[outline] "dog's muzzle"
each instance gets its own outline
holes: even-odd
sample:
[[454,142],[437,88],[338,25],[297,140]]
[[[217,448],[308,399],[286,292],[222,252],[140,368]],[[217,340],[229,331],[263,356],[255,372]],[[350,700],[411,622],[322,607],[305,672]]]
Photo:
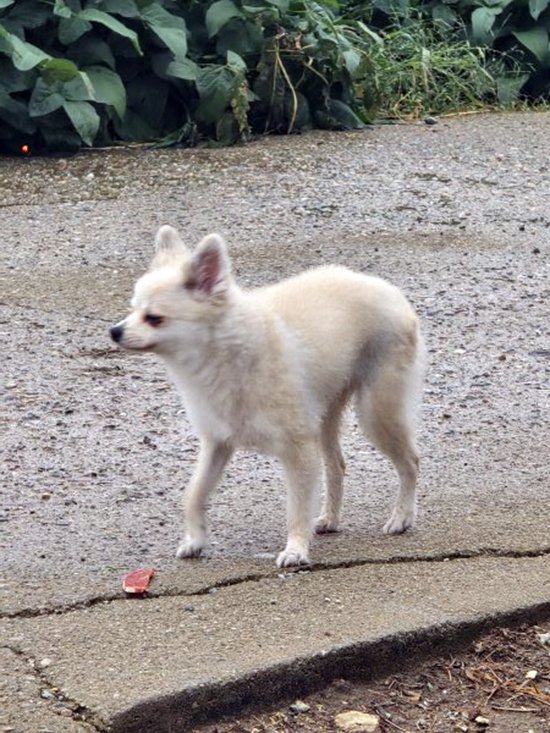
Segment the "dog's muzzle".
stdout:
[[110,335],[114,342],[119,343],[123,336],[124,328],[120,325],[116,324],[110,328]]

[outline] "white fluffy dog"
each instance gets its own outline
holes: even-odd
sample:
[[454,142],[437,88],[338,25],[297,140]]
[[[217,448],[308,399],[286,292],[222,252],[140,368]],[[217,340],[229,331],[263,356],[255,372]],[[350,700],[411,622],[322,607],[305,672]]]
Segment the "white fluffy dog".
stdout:
[[318,533],[337,531],[343,490],[344,464],[338,437],[343,410],[352,397],[360,423],[371,442],[391,459],[399,475],[400,487],[395,507],[383,530],[387,533],[400,533],[413,525],[416,513],[415,490],[418,460],[413,434],[414,412],[422,382],[423,350],[417,317],[402,293],[388,282],[336,266],[319,267],[265,288],[243,290],[234,282],[224,240],[214,233],[204,238],[191,253],[171,226],[162,226],[156,235],[156,253],[149,271],[136,282],[130,315],[110,329],[113,340],[125,349],[158,353],[180,392],[192,424],[200,439],[200,457],[185,498],[185,537],[177,551],[178,558],[197,557],[206,542],[205,506],[235,448],[251,449],[279,457],[284,467],[288,488],[288,541],[276,560],[279,567],[307,564],[314,502],[324,462],[326,490],[321,514],[314,525]]

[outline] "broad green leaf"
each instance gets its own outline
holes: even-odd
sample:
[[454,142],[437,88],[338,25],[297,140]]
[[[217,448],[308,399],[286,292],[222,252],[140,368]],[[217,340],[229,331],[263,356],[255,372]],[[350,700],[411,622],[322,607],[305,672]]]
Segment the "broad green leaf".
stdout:
[[217,35],[216,52],[221,57],[225,56],[228,50],[238,49],[239,54],[242,56],[253,53],[260,53],[263,46],[264,42],[261,26],[257,23],[239,18],[233,18],[224,26],[222,31]]
[[62,18],[68,19],[73,15],[72,11],[66,4],[63,0],[55,0],[53,11],[54,15],[56,15]]
[[90,103],[82,101],[64,101],[63,108],[83,141],[91,147],[99,129],[100,121],[100,117],[94,108]]
[[63,83],[60,91],[67,100],[74,101],[96,101],[95,96],[94,88],[89,78],[85,72],[80,71],[78,75],[68,81]]
[[49,60],[41,65],[40,70],[41,76],[46,84],[54,91],[58,92],[66,99],[75,101],[94,100],[94,90],[89,79],[85,73],[81,72],[73,62],[67,59],[54,58]]
[[33,88],[36,80],[36,71],[31,70],[27,71],[20,71],[14,67],[10,60],[6,57],[0,55],[0,89],[8,93],[25,91]]
[[205,16],[205,21],[209,37],[211,38],[219,33],[219,32],[232,18],[239,17],[243,17],[241,10],[230,0],[216,0],[208,9]]
[[110,13],[115,13],[121,16],[133,18],[134,17],[139,17],[140,12],[135,1],[133,0],[102,0],[101,5],[101,9]]
[[502,104],[510,104],[517,101],[521,89],[528,79],[530,75],[526,73],[518,76],[507,75],[496,78],[497,90],[497,95],[498,101]]
[[472,34],[474,42],[480,44],[487,44],[491,36],[491,32],[497,15],[501,14],[501,8],[496,8],[480,7],[472,12],[471,19]]
[[47,85],[51,86],[56,82],[64,83],[79,76],[79,69],[73,62],[67,59],[57,58],[50,58],[41,65],[40,73]]
[[459,20],[459,16],[455,10],[447,4],[440,3],[432,7],[432,19],[436,22],[452,28]]
[[41,66],[40,75],[32,92],[29,104],[29,113],[31,117],[42,117],[56,111],[67,102],[80,102],[94,99],[94,90],[88,77],[76,67],[74,63],[66,59],[50,59]]
[[175,15],[166,10],[159,2],[150,2],[141,7],[140,16],[148,25],[156,25],[168,28],[173,28],[178,29],[183,32],[186,32],[186,24],[183,17]]
[[211,66],[198,69],[196,84],[200,99],[200,104],[196,114],[207,123],[213,123],[220,119],[229,104],[235,84],[235,74],[228,68],[224,66]]
[[30,98],[28,110],[31,117],[39,117],[49,114],[62,107],[65,101],[64,96],[50,87],[41,77],[39,77],[34,88]]
[[519,42],[533,54],[541,64],[545,65],[549,54],[549,35],[547,30],[541,26],[536,26],[526,31],[514,31],[513,34]]
[[339,100],[330,99],[328,102],[327,116],[332,120],[333,129],[342,129],[346,130],[357,129],[361,129],[366,126],[347,104]]
[[361,56],[359,52],[354,48],[350,48],[342,53],[345,62],[346,68],[352,79],[355,75],[361,64]]
[[51,9],[44,5],[37,3],[36,0],[17,0],[12,10],[9,11],[7,18],[13,31],[16,31],[18,35],[23,36],[22,29],[35,29],[44,25],[51,16]]
[[13,5],[15,0],[0,0],[0,9],[8,7],[12,5]]
[[15,67],[21,71],[26,71],[35,67],[45,60],[50,58],[50,56],[35,46],[25,41],[10,33],[0,24],[0,51],[3,51],[10,56]]
[[106,65],[112,69],[115,69],[116,64],[114,56],[110,47],[107,43],[96,36],[92,34],[84,38],[77,44],[70,49],[71,53],[71,58],[76,62],[79,67],[100,64]]
[[58,40],[65,46],[70,46],[82,36],[92,29],[92,23],[75,16],[68,18],[61,18],[58,27]]
[[84,69],[93,87],[96,101],[103,104],[107,104],[113,107],[121,119],[124,117],[126,110],[126,93],[125,88],[118,74],[113,71],[102,66],[91,66]]
[[153,3],[143,8],[141,12],[141,17],[151,30],[172,52],[178,58],[185,58],[187,51],[187,39],[185,22],[182,18],[172,15],[157,3]]
[[550,0],[529,0],[529,7],[530,13],[534,20],[538,20],[541,13],[547,9],[550,5]]
[[196,63],[187,58],[183,59],[177,59],[169,63],[166,70],[166,73],[171,76],[182,79],[192,81],[196,80],[198,69]]
[[142,117],[132,110],[128,109],[123,121],[114,120],[114,125],[118,136],[124,140],[143,141],[155,139],[158,135],[158,130],[153,129]]
[[227,50],[227,64],[237,70],[246,72],[247,68],[246,62],[243,59],[239,54],[231,50]]
[[113,32],[129,40],[140,55],[143,55],[139,42],[137,34],[119,21],[107,13],[93,8],[86,8],[79,13],[78,17],[84,20],[87,20],[93,23],[98,23],[106,27]]

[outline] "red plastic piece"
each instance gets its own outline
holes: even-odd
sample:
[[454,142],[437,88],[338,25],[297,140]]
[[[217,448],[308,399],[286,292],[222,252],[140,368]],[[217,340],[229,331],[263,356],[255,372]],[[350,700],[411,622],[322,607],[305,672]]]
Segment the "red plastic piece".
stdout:
[[123,579],[122,583],[123,589],[126,593],[134,595],[141,595],[147,592],[151,580],[155,573],[154,569],[138,569],[127,574]]

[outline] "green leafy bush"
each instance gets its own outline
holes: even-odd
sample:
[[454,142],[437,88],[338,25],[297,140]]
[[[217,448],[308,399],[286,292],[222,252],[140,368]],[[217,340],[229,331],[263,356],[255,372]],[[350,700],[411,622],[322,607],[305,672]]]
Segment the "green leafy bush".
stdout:
[[222,0],[179,3],[168,0],[56,0],[49,5],[37,0],[0,0],[0,145],[18,147],[22,141],[50,150],[74,149],[82,145],[105,145],[117,140],[194,143],[200,135],[228,142],[247,137],[251,131],[289,132],[314,125],[337,128],[361,127],[374,113],[368,87],[367,42],[352,28],[340,22],[329,7],[304,0]]
[[161,146],[178,143],[192,145],[200,138],[227,143],[246,138],[252,133],[276,132],[287,133],[312,127],[351,129],[365,126],[381,109],[387,114],[405,115],[449,111],[463,105],[474,106],[494,93],[482,54],[473,47],[485,43],[498,53],[491,58],[501,99],[509,99],[530,84],[537,95],[548,81],[549,56],[550,0],[382,0],[340,2],[333,0],[0,0],[0,149],[18,149],[23,142],[36,150],[73,150],[83,145],[106,145],[119,141],[154,141]]
[[56,0],[49,5],[35,0],[0,0],[0,141],[18,143],[22,138],[51,150],[77,148],[83,143],[87,145],[108,143],[117,137],[131,139],[163,133],[165,123],[164,115],[168,93],[163,75],[163,60],[186,59],[187,34],[184,20],[170,12],[160,3],[129,0],[106,0],[81,4],[79,0]]

